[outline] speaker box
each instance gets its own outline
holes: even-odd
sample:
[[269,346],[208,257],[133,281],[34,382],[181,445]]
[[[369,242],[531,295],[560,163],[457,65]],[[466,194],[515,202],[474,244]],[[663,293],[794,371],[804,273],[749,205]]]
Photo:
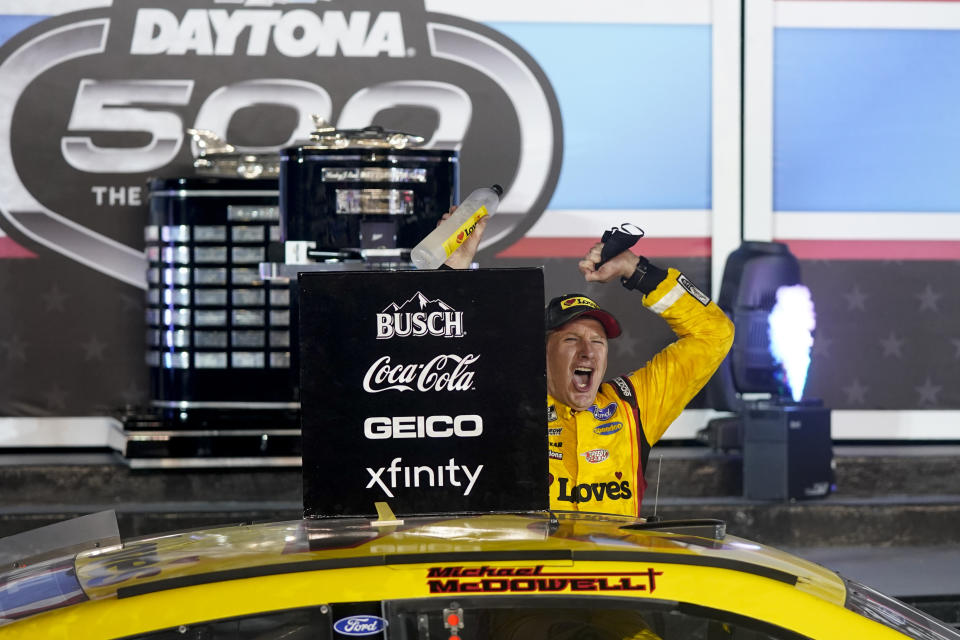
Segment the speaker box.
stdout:
[[749,407],[744,411],[743,470],[744,496],[750,499],[791,501],[826,497],[833,488],[833,464],[830,411],[816,403],[809,402],[801,404],[772,405]]

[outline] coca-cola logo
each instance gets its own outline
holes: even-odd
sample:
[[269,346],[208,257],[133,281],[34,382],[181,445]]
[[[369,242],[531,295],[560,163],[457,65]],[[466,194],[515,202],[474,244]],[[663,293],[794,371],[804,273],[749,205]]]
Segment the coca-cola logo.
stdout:
[[469,367],[479,359],[480,355],[470,354],[463,356],[455,354],[440,354],[423,364],[409,364],[393,363],[390,356],[384,356],[376,360],[368,369],[363,379],[363,389],[369,393],[378,393],[389,390],[404,391],[465,391],[473,389],[474,373]]
[[464,336],[463,314],[439,299],[429,300],[425,295],[418,291],[415,295],[400,305],[392,303],[376,315],[378,340],[384,340],[396,337],[421,337],[425,336],[460,337]]
[[8,234],[27,238],[121,281],[146,289],[142,244],[148,177],[192,176],[194,151],[184,132],[189,128],[212,130],[242,151],[271,151],[308,139],[314,113],[346,130],[375,124],[424,136],[426,148],[460,148],[461,183],[469,188],[498,182],[506,187],[497,215],[490,220],[481,250],[491,256],[523,236],[545,209],[557,182],[562,154],[560,109],[546,76],[529,54],[500,32],[472,21],[426,11],[423,0],[125,0],[121,2],[79,3],[91,7],[48,18],[13,36],[0,50],[0,225]]

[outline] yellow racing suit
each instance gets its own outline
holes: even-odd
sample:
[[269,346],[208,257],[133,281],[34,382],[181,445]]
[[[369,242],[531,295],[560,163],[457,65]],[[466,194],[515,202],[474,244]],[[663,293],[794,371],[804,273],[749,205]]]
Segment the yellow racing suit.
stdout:
[[639,516],[646,483],[644,474],[650,447],[656,442],[716,370],[733,344],[733,325],[722,310],[678,271],[671,268],[656,288],[641,299],[645,307],[663,317],[678,337],[637,371],[601,384],[595,402],[588,410],[576,411],[547,395],[550,508]]

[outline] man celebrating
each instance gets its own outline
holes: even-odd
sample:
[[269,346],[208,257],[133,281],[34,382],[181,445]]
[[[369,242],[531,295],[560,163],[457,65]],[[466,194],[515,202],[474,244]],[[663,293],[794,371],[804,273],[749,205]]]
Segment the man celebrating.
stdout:
[[[598,242],[578,265],[587,282],[609,282],[619,277],[625,289],[641,292],[643,306],[663,317],[678,337],[637,371],[605,382],[609,341],[622,333],[618,320],[585,295],[575,293],[553,298],[546,307],[547,409],[550,508],[639,516],[646,484],[645,475],[649,451],[716,370],[733,344],[733,325],[720,308],[676,269],[663,270],[627,250],[600,265],[603,244]],[[445,268],[468,268],[473,260],[486,222],[485,218],[468,240],[445,262]]]
[[642,304],[665,319],[679,338],[633,373],[604,382],[609,341],[622,333],[618,321],[584,294],[569,294],[552,299],[546,309],[547,401],[550,508],[560,510],[577,510],[639,516],[646,483],[644,476],[650,448],[717,369],[733,342],[733,325],[723,312],[676,269],[662,270],[627,250],[597,268],[603,245],[598,242],[578,265],[587,282],[609,282],[619,276],[625,288],[643,293]]

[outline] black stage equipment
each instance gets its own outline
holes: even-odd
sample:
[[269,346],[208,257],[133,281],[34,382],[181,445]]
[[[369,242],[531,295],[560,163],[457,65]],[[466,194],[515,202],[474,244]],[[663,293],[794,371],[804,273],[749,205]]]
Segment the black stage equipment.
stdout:
[[742,449],[744,464],[744,496],[752,499],[793,500],[826,496],[833,489],[832,444],[830,437],[830,411],[817,400],[794,402],[782,366],[771,353],[769,319],[776,303],[778,289],[801,284],[800,265],[785,244],[773,242],[745,242],[727,258],[717,303],[734,322],[736,334],[731,351],[705,389],[707,401],[713,409],[735,413],[732,417],[714,419],[698,433],[698,439],[721,451]]

